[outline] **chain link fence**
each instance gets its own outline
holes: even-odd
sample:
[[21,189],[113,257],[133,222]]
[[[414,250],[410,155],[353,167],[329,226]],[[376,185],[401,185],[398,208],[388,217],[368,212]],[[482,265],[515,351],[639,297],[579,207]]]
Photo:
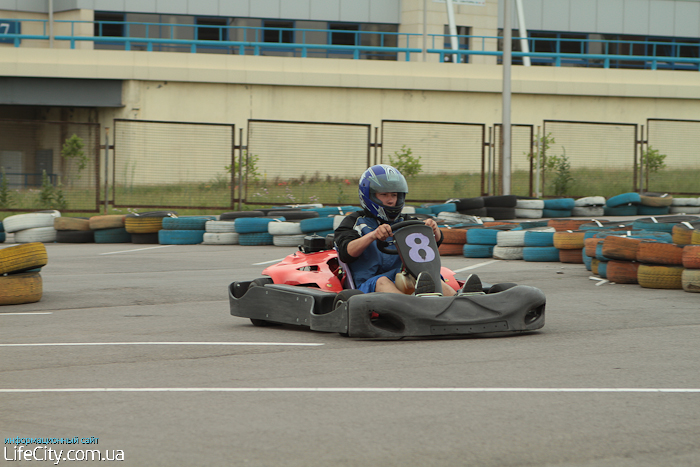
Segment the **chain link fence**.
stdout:
[[542,162],[543,195],[547,197],[558,196],[581,197],[586,196],[613,196],[618,194],[637,190],[638,182],[637,172],[638,166],[637,145],[638,131],[637,124],[544,120],[544,148]]
[[115,208],[144,208],[229,209],[235,202],[237,192],[231,172],[235,170],[234,149],[235,125],[132,120],[116,119],[114,129],[114,162],[112,192]]
[[484,192],[485,176],[485,124],[383,120],[382,124],[381,147],[381,163],[400,165],[397,161],[413,158],[417,160],[422,167],[418,175],[408,176],[409,190],[408,200],[413,202],[444,201],[451,198],[480,196]]
[[[511,128],[511,194],[530,197],[535,190],[533,177],[534,165],[532,156],[533,152],[534,133],[533,125],[513,124]],[[503,146],[502,141],[503,133],[501,124],[495,124],[493,130],[492,151],[492,158],[486,172],[490,175],[490,183],[487,188],[487,192],[494,194],[502,194],[502,184]]]
[[700,121],[655,119],[648,119],[647,124],[647,137],[648,145],[646,149],[650,154],[650,162],[652,162],[655,155],[664,156],[661,161],[665,167],[659,166],[655,171],[653,163],[642,168],[641,175],[646,191],[675,193],[680,194],[697,194],[700,189]]
[[0,211],[26,211],[46,209],[56,209],[66,212],[97,212],[99,200],[99,140],[100,124],[59,122],[28,120],[0,120]]

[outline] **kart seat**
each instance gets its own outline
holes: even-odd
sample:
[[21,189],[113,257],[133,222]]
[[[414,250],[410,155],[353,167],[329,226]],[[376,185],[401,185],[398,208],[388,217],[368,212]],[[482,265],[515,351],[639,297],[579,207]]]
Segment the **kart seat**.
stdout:
[[[343,270],[344,274],[342,282],[343,289],[356,289],[352,275],[351,270],[348,265],[341,260],[338,255],[338,259],[339,267]],[[337,248],[333,248],[337,251]]]

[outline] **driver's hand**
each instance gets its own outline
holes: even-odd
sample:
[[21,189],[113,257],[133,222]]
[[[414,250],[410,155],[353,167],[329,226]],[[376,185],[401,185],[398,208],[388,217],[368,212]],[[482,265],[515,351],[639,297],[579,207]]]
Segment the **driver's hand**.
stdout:
[[436,241],[440,241],[442,234],[438,227],[437,223],[432,219],[425,219],[424,222],[427,226],[431,227],[432,230],[435,237]]
[[375,240],[385,241],[388,238],[392,236],[392,230],[389,224],[382,224],[376,229],[375,229],[373,233]]

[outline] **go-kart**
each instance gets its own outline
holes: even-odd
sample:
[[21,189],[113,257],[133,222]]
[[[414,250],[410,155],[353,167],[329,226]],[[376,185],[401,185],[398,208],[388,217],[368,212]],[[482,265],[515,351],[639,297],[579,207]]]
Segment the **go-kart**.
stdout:
[[[484,283],[482,291],[450,297],[441,295],[441,281],[435,280],[435,291],[427,294],[411,295],[373,292],[366,294],[354,288],[350,269],[341,262],[335,249],[307,248],[300,246],[299,251],[288,256],[279,263],[267,267],[262,273],[268,277],[247,281],[236,281],[229,285],[230,314],[234,316],[249,318],[254,325],[261,326],[284,324],[303,326],[315,331],[336,332],[349,337],[373,338],[416,337],[533,331],[544,327],[545,295],[541,290],[529,286],[506,283],[493,285]],[[457,291],[464,282],[454,278],[453,272],[441,265],[437,245],[431,228],[420,221],[405,221],[392,226],[393,240],[377,245],[382,252],[399,255],[407,273],[416,278],[423,271],[428,271],[433,278],[441,278]]]

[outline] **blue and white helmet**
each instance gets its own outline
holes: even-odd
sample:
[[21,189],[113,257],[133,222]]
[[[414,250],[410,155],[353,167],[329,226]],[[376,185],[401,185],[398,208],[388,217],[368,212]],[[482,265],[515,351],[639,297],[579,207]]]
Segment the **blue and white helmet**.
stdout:
[[[400,215],[403,208],[406,196],[408,192],[408,187],[405,177],[395,168],[388,165],[380,164],[368,168],[362,175],[359,182],[359,198],[362,207],[371,214],[378,218],[388,222],[394,221]],[[376,197],[376,193],[390,193],[397,192],[397,201],[396,206],[386,206]]]

